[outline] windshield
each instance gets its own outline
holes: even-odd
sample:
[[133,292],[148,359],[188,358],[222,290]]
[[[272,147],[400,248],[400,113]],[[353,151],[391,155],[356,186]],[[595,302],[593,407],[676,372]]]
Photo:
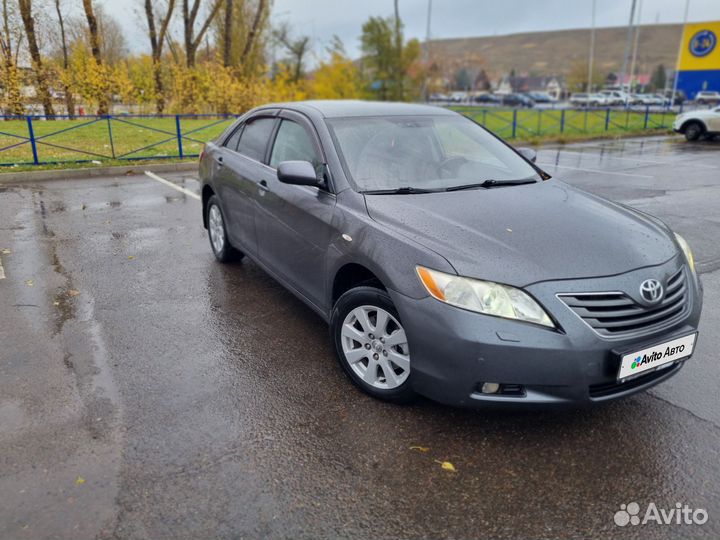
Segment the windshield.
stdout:
[[425,190],[441,190],[470,183],[476,183],[491,179],[497,181],[539,178],[535,169],[504,144],[472,121],[461,116],[438,116],[388,117],[361,117],[328,119],[327,123],[346,172],[358,191],[390,190],[407,187]]

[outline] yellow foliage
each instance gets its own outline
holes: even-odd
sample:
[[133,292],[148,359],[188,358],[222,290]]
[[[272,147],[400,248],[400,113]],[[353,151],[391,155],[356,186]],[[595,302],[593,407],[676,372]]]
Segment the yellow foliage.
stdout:
[[356,65],[348,58],[338,52],[333,51],[329,62],[322,62],[316,71],[309,85],[309,95],[316,99],[359,99],[364,97],[363,81]]
[[83,47],[77,47],[72,51],[69,68],[64,75],[65,80],[70,83],[68,86],[81,96],[86,103],[97,107],[101,101],[109,95],[112,88],[112,77],[108,70],[107,66],[98,64],[93,56]]

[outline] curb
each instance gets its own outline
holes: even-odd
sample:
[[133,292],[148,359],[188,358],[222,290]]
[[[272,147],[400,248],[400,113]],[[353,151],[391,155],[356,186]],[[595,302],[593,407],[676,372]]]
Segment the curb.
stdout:
[[0,184],[11,183],[34,182],[50,180],[71,179],[77,179],[108,176],[123,176],[131,174],[142,174],[146,171],[157,172],[180,172],[197,170],[198,162],[191,162],[155,164],[136,163],[125,166],[97,167],[91,167],[79,169],[60,169],[6,173],[0,173]]

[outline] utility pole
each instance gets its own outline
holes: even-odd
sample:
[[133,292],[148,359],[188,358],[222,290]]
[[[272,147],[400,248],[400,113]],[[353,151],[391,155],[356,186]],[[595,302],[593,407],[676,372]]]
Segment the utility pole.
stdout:
[[591,32],[590,39],[589,61],[588,64],[588,79],[586,92],[590,93],[592,91],[593,63],[594,59],[595,35],[595,31],[596,21],[595,17],[596,13],[596,0],[592,0]]
[[625,78],[627,70],[627,65],[633,38],[633,29],[634,17],[637,0],[632,0],[630,14],[626,43],[624,52],[621,72],[619,75],[620,90],[623,91],[623,82]]
[[682,27],[680,40],[673,83],[673,89],[671,97],[670,107],[672,108],[674,106],[678,83],[680,63],[680,61],[684,45],[685,38],[684,33],[688,18],[690,0],[686,0],[684,15],[683,20],[683,27]]
[[641,16],[642,6],[643,0],[639,0],[638,9],[635,32],[631,64],[630,71],[630,88],[632,91],[635,74],[636,61],[639,39],[641,28]]
[[431,27],[432,4],[432,0],[428,0],[425,46],[423,53],[423,62],[425,66],[425,74],[423,82],[422,95],[423,99],[427,102],[429,99],[428,93],[429,89],[428,86],[430,49]]

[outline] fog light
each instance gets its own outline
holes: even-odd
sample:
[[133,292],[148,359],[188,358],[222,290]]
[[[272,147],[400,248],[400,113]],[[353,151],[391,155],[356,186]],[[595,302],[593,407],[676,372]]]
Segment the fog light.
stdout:
[[481,392],[485,394],[493,394],[498,392],[500,388],[500,383],[495,383],[487,382],[483,384],[481,388]]

